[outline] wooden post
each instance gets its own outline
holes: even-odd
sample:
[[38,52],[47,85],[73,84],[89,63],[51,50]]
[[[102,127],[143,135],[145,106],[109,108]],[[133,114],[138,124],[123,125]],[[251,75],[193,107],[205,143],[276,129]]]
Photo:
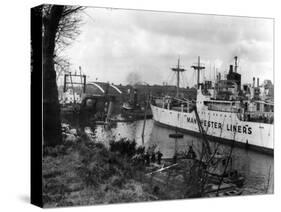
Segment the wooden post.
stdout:
[[65,74],[64,77],[64,85],[63,92],[66,92],[66,84],[67,74]]
[[86,75],[82,76],[84,77],[84,81],[83,90],[85,94],[86,91]]
[[144,147],[144,136],[146,121],[147,111],[149,103],[149,98],[148,96],[145,109],[144,114],[144,119],[142,133],[142,144]]

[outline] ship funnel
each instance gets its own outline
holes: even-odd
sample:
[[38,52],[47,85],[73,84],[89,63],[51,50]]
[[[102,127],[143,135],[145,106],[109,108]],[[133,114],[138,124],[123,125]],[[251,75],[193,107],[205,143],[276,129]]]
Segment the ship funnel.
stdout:
[[229,72],[230,73],[234,72],[233,71],[233,65],[230,65]]
[[255,87],[255,77],[253,77],[253,87]]
[[235,66],[234,69],[237,74],[238,62],[237,64],[238,57],[236,55],[234,58],[235,62]]

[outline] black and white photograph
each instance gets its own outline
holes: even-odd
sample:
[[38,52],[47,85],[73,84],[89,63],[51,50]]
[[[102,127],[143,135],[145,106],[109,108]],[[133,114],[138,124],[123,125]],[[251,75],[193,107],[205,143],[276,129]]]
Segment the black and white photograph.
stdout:
[[[31,68],[33,73],[41,72],[41,78],[31,80],[31,90],[41,89],[32,87],[34,81],[42,81],[42,98],[38,101],[42,106],[42,142],[38,141],[42,150],[42,176],[34,176],[42,179],[42,207],[46,208],[124,203],[146,202],[201,198],[210,198],[274,194],[274,31],[275,19],[268,17],[259,17],[133,9],[45,4],[31,9],[31,22],[36,19],[41,21],[41,26],[31,25],[32,30],[39,30],[39,38],[31,37]],[[36,39],[41,45],[41,70],[35,67],[37,50]]]

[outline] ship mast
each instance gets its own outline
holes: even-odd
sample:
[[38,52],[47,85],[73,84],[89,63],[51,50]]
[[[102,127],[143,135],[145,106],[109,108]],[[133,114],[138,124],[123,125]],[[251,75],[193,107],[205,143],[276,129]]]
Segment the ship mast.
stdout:
[[200,61],[200,56],[198,56],[198,61],[197,65],[194,65],[190,67],[193,68],[193,69],[198,71],[197,78],[197,87],[199,90],[200,80],[200,71],[206,68],[203,66],[201,66]]
[[178,62],[177,67],[173,68],[171,68],[171,70],[176,72],[177,76],[177,83],[176,87],[177,86],[176,96],[178,99],[179,95],[179,88],[180,84],[179,86],[180,80],[180,72],[182,72],[186,71],[185,69],[181,68],[180,67],[180,58],[178,58]]

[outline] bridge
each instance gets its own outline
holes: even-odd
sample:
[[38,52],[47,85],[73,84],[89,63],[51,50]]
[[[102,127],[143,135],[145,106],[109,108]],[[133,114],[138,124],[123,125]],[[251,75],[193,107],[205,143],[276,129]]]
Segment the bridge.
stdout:
[[105,95],[105,94],[109,95],[118,96],[124,94],[126,94],[127,90],[127,86],[117,85],[112,84],[103,82],[99,82],[95,81],[96,82],[88,82],[86,85],[86,94],[89,95]]

